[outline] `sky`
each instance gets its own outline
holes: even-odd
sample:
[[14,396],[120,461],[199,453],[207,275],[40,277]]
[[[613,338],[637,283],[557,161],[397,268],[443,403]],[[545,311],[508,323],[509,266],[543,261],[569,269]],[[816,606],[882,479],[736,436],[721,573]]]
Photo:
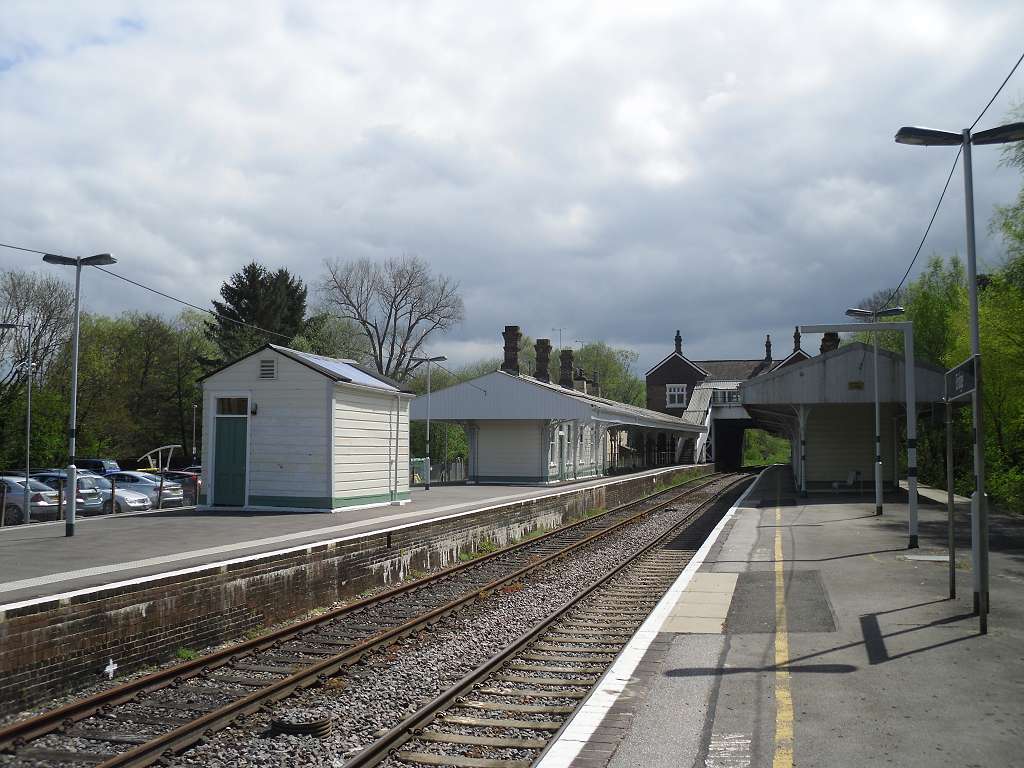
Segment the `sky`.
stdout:
[[[956,150],[897,146],[893,133],[905,124],[960,130],[973,122],[1022,52],[1024,2],[880,2],[433,2],[59,3],[5,0],[0,37],[0,241],[72,255],[112,252],[120,274],[206,307],[225,279],[251,260],[298,273],[315,291],[326,258],[382,258],[414,252],[459,281],[466,308],[464,323],[431,346],[456,364],[500,354],[502,326],[517,323],[530,337],[562,337],[565,344],[600,340],[638,352],[640,373],[670,352],[677,327],[690,358],[760,358],[769,332],[777,359],[791,351],[793,325],[841,319],[845,308],[899,281],[917,247]],[[999,148],[979,147],[973,155],[981,269],[999,263],[1003,244],[987,227],[995,205],[1011,202],[1023,182],[1017,170],[1001,166]],[[131,310],[176,314],[182,307],[94,271],[83,278],[84,307],[111,314]],[[964,252],[963,186],[958,169],[920,259]],[[977,128],[1001,125],[1024,99],[1024,71],[1016,73]],[[0,269],[42,267],[38,256],[0,248]]]

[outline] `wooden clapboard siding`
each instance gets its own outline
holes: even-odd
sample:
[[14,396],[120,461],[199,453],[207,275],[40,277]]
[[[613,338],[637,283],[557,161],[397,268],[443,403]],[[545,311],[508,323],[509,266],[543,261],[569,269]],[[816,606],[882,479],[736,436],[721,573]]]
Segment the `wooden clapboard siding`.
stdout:
[[[478,472],[481,477],[488,478],[531,479],[535,482],[539,479],[547,476],[546,425],[536,421],[479,421],[478,448]],[[539,449],[543,443],[544,450]]]
[[[874,409],[872,404],[842,405],[821,405],[811,407],[806,432],[807,482],[845,482],[851,470],[859,470],[866,485],[874,482]],[[893,405],[883,405],[881,423],[881,440],[884,480],[890,480],[892,476],[893,448]]]
[[340,499],[388,494],[392,491],[397,473],[399,495],[408,491],[409,461],[408,399],[396,400],[395,395],[366,392],[342,385],[334,387],[332,436],[334,462],[332,478],[332,492],[336,501]]

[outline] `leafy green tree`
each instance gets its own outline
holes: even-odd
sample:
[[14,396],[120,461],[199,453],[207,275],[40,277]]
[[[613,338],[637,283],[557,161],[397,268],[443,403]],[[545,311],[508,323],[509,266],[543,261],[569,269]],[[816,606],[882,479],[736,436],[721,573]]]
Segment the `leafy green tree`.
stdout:
[[207,336],[216,345],[220,353],[220,362],[234,360],[268,342],[287,346],[305,330],[307,289],[302,280],[294,276],[285,267],[272,272],[262,265],[252,262],[244,267],[221,286],[220,293],[223,301],[212,300],[217,317],[207,323]]
[[644,407],[646,400],[646,390],[644,381],[632,371],[639,358],[638,354],[631,350],[614,348],[603,342],[591,342],[584,345],[574,353],[574,362],[576,366],[583,369],[588,377],[597,374],[601,396],[620,402]]

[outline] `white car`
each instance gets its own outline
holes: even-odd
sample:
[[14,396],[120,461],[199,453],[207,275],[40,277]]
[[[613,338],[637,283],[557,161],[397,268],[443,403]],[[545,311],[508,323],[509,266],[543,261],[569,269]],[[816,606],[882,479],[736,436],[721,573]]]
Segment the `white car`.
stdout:
[[162,508],[182,506],[184,496],[182,486],[178,483],[164,480],[161,493],[161,477],[144,472],[130,471],[107,473],[106,478],[113,481],[117,490],[124,489],[134,491],[146,495],[149,499],[153,508]]
[[[9,525],[19,524],[25,522],[24,507],[24,488],[25,478],[16,476],[1,476],[0,482],[6,490],[3,508],[4,524]],[[30,478],[29,481],[31,520],[36,521],[59,518],[59,510],[57,500],[58,494],[45,484]]]

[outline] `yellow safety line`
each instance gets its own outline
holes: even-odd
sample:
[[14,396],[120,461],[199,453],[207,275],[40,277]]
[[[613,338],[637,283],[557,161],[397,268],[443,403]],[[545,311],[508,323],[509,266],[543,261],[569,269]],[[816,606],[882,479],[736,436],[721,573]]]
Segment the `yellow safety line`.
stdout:
[[782,535],[782,510],[778,505],[775,511],[775,531],[774,554],[775,576],[775,667],[775,690],[776,708],[775,741],[773,768],[793,768],[794,720],[790,674],[785,667],[790,657],[785,599],[784,567]]

